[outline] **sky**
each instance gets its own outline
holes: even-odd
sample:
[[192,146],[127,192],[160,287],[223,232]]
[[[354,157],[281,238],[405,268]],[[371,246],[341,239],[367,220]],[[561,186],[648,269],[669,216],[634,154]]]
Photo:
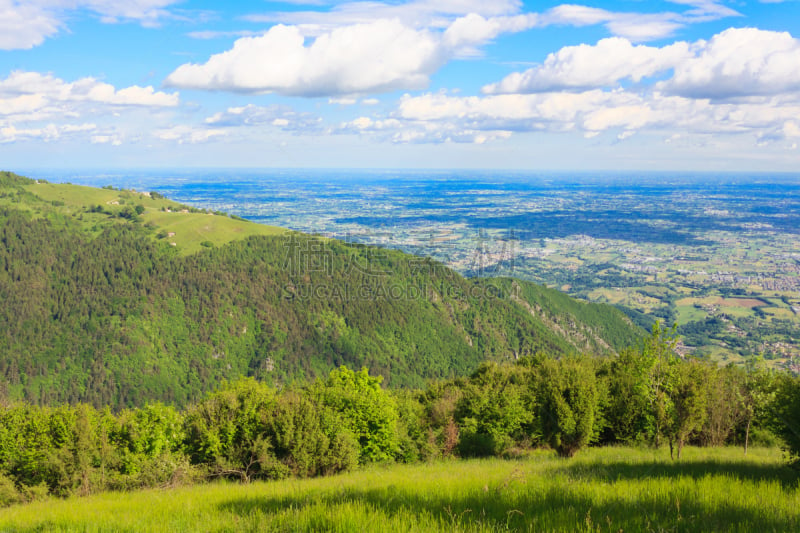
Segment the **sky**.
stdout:
[[538,170],[652,170],[800,172],[800,1],[628,0],[566,3],[501,0],[333,1],[325,0],[247,1],[169,0],[0,0],[0,167],[7,170],[45,168],[466,168]]

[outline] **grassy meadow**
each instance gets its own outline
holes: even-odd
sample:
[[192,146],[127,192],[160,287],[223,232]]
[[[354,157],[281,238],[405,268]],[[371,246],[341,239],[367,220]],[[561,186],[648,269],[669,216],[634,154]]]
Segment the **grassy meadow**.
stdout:
[[[84,212],[87,206],[100,206],[112,212],[118,211],[123,207],[141,205],[144,209],[140,220],[146,224],[151,224],[168,235],[167,241],[175,244],[182,255],[189,255],[202,249],[201,242],[210,242],[217,246],[254,235],[281,235],[285,233],[285,229],[207,213],[186,212],[181,204],[162,197],[152,198],[149,194],[135,191],[91,187],[67,184],[36,183],[24,188],[50,204],[46,207],[49,213],[55,211],[74,219],[77,215],[84,226],[89,228],[108,221],[108,214]],[[42,207],[33,202],[27,203],[15,203],[0,199],[0,203],[31,211],[35,217],[41,214]],[[120,218],[117,223],[125,223]]]
[[0,510],[0,531],[343,531],[615,531],[759,531],[800,531],[800,497],[796,472],[786,467],[782,453],[775,449],[751,449],[746,458],[739,448],[687,448],[680,463],[671,461],[667,450],[607,447],[586,450],[573,459],[560,459],[550,452],[538,451],[519,459],[453,460],[426,464],[374,467],[334,477],[244,484],[222,483],[125,493],[108,493],[64,500],[50,499]]

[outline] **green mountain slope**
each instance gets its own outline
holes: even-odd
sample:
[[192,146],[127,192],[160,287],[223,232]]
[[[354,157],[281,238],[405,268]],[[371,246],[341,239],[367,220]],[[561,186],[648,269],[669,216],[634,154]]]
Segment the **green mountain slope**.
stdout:
[[0,175],[0,353],[0,384],[7,396],[40,403],[81,401],[120,408],[156,399],[183,405],[216,386],[221,380],[249,374],[278,385],[326,373],[336,365],[367,366],[396,386],[418,386],[428,378],[467,374],[483,359],[510,359],[534,352],[607,354],[635,342],[642,332],[613,307],[575,301],[556,291],[511,279],[466,279],[439,264],[398,252],[322,239],[197,210],[135,192],[38,183],[6,173]]

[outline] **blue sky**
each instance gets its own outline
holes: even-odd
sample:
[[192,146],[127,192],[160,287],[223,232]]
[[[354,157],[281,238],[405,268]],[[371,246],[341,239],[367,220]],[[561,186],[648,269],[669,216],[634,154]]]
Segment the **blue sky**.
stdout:
[[246,167],[501,168],[540,170],[709,170],[798,171],[800,153],[800,1],[630,0],[576,3],[460,0],[368,1],[339,2],[315,0],[217,2],[188,0],[0,0],[0,166],[7,169],[68,168]]

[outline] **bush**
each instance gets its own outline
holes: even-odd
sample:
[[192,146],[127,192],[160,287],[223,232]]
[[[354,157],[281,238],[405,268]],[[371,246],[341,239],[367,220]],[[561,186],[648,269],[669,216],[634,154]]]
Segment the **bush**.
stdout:
[[774,403],[773,424],[776,432],[783,440],[785,444],[785,449],[789,455],[790,459],[796,467],[800,467],[800,379],[795,376],[784,375],[779,382]]
[[392,392],[398,411],[398,423],[397,427],[398,439],[398,446],[395,459],[405,463],[411,463],[421,460],[431,459],[440,455],[440,451],[436,444],[436,439],[432,438],[433,428],[425,406],[422,401],[423,394],[419,391],[398,390]]
[[348,470],[357,464],[359,450],[357,441],[352,433],[339,425],[336,414],[322,406],[316,405],[298,393],[290,392],[278,398],[268,424],[268,434],[272,439],[274,452],[277,459],[287,467],[289,473],[294,476],[303,477],[331,474]]
[[484,456],[501,455],[514,444],[526,437],[523,428],[530,424],[532,417],[532,407],[530,398],[526,398],[525,375],[526,369],[520,366],[500,366],[495,363],[484,363],[474,372],[465,386],[456,410],[456,419],[460,427],[459,453],[463,456]]
[[399,445],[397,431],[398,411],[394,399],[380,387],[382,376],[371,377],[365,367],[360,372],[355,372],[343,366],[332,371],[326,380],[318,380],[310,390],[313,398],[320,404],[329,408],[338,415],[341,425],[353,433],[360,446],[360,462],[365,463],[393,460]]
[[251,379],[244,379],[228,385],[188,411],[185,417],[185,448],[193,464],[206,466],[214,476],[236,477],[246,482],[256,478],[278,478],[287,476],[289,471],[278,462],[272,450],[272,446],[266,435],[268,414],[275,404],[274,390]]
[[5,475],[0,474],[0,507],[4,507],[25,501],[24,497],[17,489],[12,479]]
[[573,358],[558,360],[542,358],[538,365],[538,377],[536,386],[539,424],[543,439],[562,457],[571,457],[597,437],[598,430],[596,422],[599,416],[599,399],[595,374],[590,361]]

